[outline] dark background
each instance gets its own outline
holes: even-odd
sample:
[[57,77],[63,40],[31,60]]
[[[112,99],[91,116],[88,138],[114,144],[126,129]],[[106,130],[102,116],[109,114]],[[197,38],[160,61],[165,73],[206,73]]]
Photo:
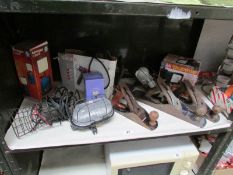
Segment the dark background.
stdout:
[[[66,49],[77,49],[84,50],[91,55],[98,52],[109,52],[113,55],[119,57],[121,48],[127,50],[127,54],[124,60],[125,66],[133,73],[139,66],[146,66],[155,71],[159,71],[160,62],[167,53],[173,53],[189,57],[193,57],[203,24],[203,20],[199,19],[192,20],[170,20],[165,17],[122,16],[86,15],[62,15],[40,14],[3,14],[0,14],[0,94],[0,98],[5,98],[5,93],[12,93],[11,88],[17,88],[17,79],[12,54],[11,47],[16,43],[29,40],[48,40],[51,57],[56,57],[58,52],[62,52]],[[58,64],[56,60],[52,62],[53,73],[56,80],[60,79]]]
[[[123,62],[125,67],[129,69],[132,73],[140,66],[147,66],[152,71],[158,71],[160,66],[161,61],[167,53],[173,53],[189,57],[193,57],[200,34],[203,24],[203,20],[198,19],[192,20],[170,20],[164,17],[123,16],[118,16],[70,15],[29,14],[0,14],[0,111],[15,107],[20,104],[22,98],[18,86],[18,82],[11,50],[12,46],[19,42],[31,40],[47,40],[49,44],[51,58],[56,57],[58,52],[62,52],[66,49],[70,48],[83,50],[90,55],[101,52],[109,52],[120,59],[121,54],[120,50],[128,50]],[[15,154],[17,161],[23,169],[27,170],[28,162],[32,162],[34,168],[35,174],[37,174],[42,152],[33,152],[26,154]],[[9,116],[3,119],[3,114],[0,118],[1,127],[0,132],[4,133],[9,126]],[[57,81],[60,77],[57,60],[52,60],[52,67],[54,76]]]

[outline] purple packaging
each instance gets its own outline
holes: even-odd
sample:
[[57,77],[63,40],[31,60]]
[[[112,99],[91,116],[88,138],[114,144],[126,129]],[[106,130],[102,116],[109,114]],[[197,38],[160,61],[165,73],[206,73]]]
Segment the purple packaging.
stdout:
[[101,74],[97,72],[92,72],[90,73],[86,73],[83,75],[84,79],[85,89],[86,99],[88,100],[99,97],[100,96],[104,96],[105,93],[104,88],[104,79],[102,75],[103,74]]

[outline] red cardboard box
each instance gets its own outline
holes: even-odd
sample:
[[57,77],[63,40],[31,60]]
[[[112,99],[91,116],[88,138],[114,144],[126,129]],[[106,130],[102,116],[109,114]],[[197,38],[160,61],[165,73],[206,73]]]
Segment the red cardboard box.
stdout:
[[25,95],[28,95],[34,98],[41,100],[43,95],[45,95],[52,87],[52,82],[53,82],[51,65],[49,52],[48,47],[48,42],[46,41],[44,42],[30,42],[20,43],[14,46],[13,49],[13,55],[19,80],[20,87]]
[[195,60],[194,59],[180,56],[171,54],[168,54],[163,60],[161,64],[160,71],[160,76],[165,79],[169,82],[175,83],[179,83],[181,81],[185,80],[185,79],[190,81],[192,84],[194,86],[198,79],[200,63]]

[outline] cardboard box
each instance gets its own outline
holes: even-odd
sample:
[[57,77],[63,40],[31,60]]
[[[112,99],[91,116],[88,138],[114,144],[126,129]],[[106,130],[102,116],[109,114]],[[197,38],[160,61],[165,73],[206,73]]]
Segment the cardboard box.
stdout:
[[[61,75],[62,80],[62,84],[67,88],[73,91],[77,89],[78,90],[82,93],[84,93],[85,89],[84,81],[82,77],[81,83],[80,81],[79,83],[80,77],[81,79],[83,73],[79,70],[87,69],[92,57],[85,56],[81,55],[66,53],[60,53],[58,58]],[[112,95],[114,87],[114,83],[115,75],[117,60],[110,60],[98,58],[103,63],[107,70],[110,78],[109,86],[105,89],[105,93],[108,98]],[[94,72],[98,72],[102,74],[105,82],[105,84],[108,80],[108,76],[107,78],[106,72],[101,64],[95,60],[93,60],[92,63],[91,70],[89,71]]]
[[233,100],[224,93],[218,86],[214,86],[212,89],[211,93],[210,94],[210,99],[213,104],[216,104],[220,106],[225,109],[228,114],[230,114],[233,109]]
[[20,43],[14,46],[13,49],[13,55],[17,72],[17,73],[19,80],[19,84],[24,94],[40,100],[44,94],[45,95],[52,87],[52,83],[53,79],[52,76],[52,72],[48,47],[48,43],[46,41],[44,42],[30,42]]
[[164,58],[164,59],[161,64],[160,71],[160,77],[167,80],[168,82],[177,83],[184,80],[184,79],[188,79],[194,86],[198,79],[198,78],[200,63],[193,59],[175,55],[169,54]]

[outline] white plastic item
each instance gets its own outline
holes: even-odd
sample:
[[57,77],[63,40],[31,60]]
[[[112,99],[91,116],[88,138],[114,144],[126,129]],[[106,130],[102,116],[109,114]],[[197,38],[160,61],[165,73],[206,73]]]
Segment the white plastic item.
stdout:
[[217,80],[216,85],[220,87],[226,87],[230,81],[232,79],[230,77],[222,75],[218,75],[217,78]]
[[104,159],[103,146],[101,145],[90,145],[88,146],[73,147],[65,148],[48,149],[43,152],[43,155],[40,168],[39,175],[106,175],[106,169]]
[[140,82],[144,85],[148,85],[150,88],[154,88],[156,84],[155,83],[152,76],[150,75],[149,70],[145,67],[140,67],[135,73],[135,75]]
[[73,91],[75,91],[74,74],[74,66],[73,62],[74,62],[73,58],[73,54],[58,54],[58,59],[60,72],[63,86],[64,86],[69,89]]
[[228,49],[227,53],[227,57],[233,59],[233,49]]
[[184,163],[184,168],[190,169],[192,166],[192,162],[190,161],[188,161]]
[[178,175],[189,175],[189,172],[186,170],[181,170],[180,174]]
[[228,49],[233,49],[233,35],[229,43],[228,44]]
[[[137,168],[164,164],[164,165],[172,163],[173,164],[169,173],[169,175],[188,175],[191,170],[193,165],[197,159],[199,153],[194,145],[191,141],[189,137],[185,136],[181,136],[179,137],[173,137],[157,139],[152,139],[140,141],[132,141],[126,142],[110,143],[105,145],[105,158],[107,171],[107,175],[118,175],[120,171],[130,168]],[[162,171],[162,168],[157,170]]]
[[223,65],[222,69],[224,73],[229,75],[233,73],[233,59],[226,59],[223,61]]

